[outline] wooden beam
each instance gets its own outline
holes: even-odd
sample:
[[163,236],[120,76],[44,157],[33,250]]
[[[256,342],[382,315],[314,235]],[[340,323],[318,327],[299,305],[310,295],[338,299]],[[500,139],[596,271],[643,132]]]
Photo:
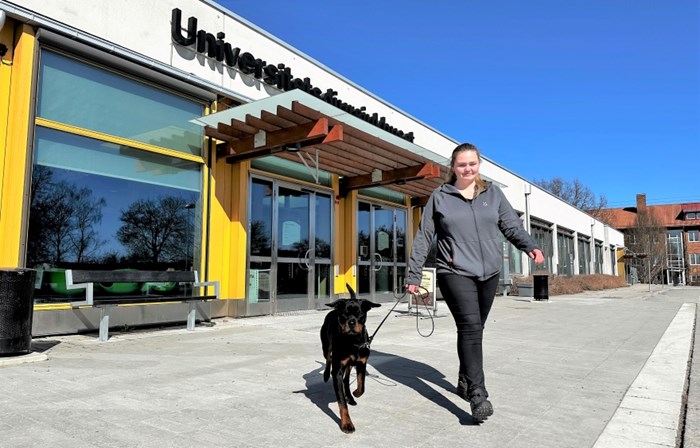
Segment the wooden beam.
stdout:
[[439,165],[432,163],[427,163],[423,165],[418,165],[386,171],[376,170],[372,173],[359,176],[342,178],[340,183],[341,191],[348,191],[363,188],[408,182],[413,180],[438,177],[440,176],[440,169]]
[[230,143],[230,152],[223,157],[238,156],[253,152],[261,153],[267,150],[310,140],[328,135],[328,120],[324,118],[317,121],[294,126],[273,131],[258,131],[258,134],[249,136]]
[[228,163],[234,163],[242,160],[260,157],[278,153],[286,147],[297,145],[301,148],[329,142],[342,141],[343,135],[342,126],[338,125],[329,130],[327,118],[322,118],[314,122],[310,122],[288,128],[270,132],[260,131],[260,134],[236,141],[228,144],[227,151],[219,156],[226,158]]

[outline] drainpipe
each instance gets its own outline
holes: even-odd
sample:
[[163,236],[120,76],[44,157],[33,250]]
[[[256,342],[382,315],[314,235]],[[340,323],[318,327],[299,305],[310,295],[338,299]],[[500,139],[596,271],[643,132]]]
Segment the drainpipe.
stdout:
[[591,241],[590,245],[591,249],[591,259],[589,263],[590,274],[595,274],[596,259],[597,255],[596,254],[595,231],[595,225],[596,221],[592,217],[590,227],[591,225]]
[[[531,184],[526,182],[524,186],[525,204],[525,223],[524,221],[525,230],[531,235],[531,223],[530,206]],[[530,265],[531,265],[529,256],[525,256],[527,269],[523,269],[523,275],[530,275]]]

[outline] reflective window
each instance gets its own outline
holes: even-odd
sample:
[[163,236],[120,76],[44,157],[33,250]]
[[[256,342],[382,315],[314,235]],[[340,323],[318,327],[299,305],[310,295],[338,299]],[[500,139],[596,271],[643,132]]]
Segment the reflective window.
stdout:
[[531,222],[531,235],[541,249],[545,258],[545,262],[540,265],[535,265],[533,260],[530,258],[530,272],[534,272],[540,270],[545,270],[552,272],[553,247],[552,242],[552,230],[543,224],[541,225]]
[[250,252],[251,256],[271,256],[272,236],[272,195],[273,197],[272,183],[265,180],[253,179],[251,187],[251,208],[249,225],[250,245]]
[[573,267],[575,254],[574,249],[573,237],[574,236],[562,233],[558,233],[557,237],[558,249],[558,274],[563,275],[572,276],[574,273]]
[[72,292],[65,290],[64,269],[69,268],[96,269],[188,270],[199,265],[199,244],[201,237],[201,173],[199,164],[138,150],[51,129],[36,127],[35,148],[27,242],[27,266],[41,269],[41,289],[34,294],[38,301],[68,297]]
[[586,240],[582,239],[578,239],[578,256],[579,274],[581,275],[590,274],[590,263],[591,259],[590,242]]
[[202,104],[120,75],[52,52],[44,50],[41,55],[39,94],[37,113],[39,117],[70,125],[190,154],[201,155],[204,128],[190,121],[203,115],[204,110]]
[[322,258],[330,258],[332,243],[331,239],[332,227],[332,222],[330,218],[332,215],[332,204],[330,196],[316,193],[315,198],[315,256],[317,259]]

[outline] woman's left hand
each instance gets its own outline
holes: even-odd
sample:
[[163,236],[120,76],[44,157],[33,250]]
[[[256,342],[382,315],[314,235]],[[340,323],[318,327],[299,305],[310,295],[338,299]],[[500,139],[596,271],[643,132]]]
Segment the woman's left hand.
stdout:
[[539,249],[533,249],[532,251],[528,253],[529,257],[534,260],[535,264],[540,264],[544,262],[544,256],[541,250]]

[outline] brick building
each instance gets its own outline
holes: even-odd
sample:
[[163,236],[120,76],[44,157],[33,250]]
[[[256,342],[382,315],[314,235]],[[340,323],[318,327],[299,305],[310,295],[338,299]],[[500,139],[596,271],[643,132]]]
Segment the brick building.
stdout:
[[[634,245],[634,230],[637,225],[637,217],[644,212],[649,212],[663,229],[665,233],[664,243],[665,249],[663,259],[655,261],[661,264],[660,274],[656,278],[666,284],[691,284],[700,285],[700,202],[657,205],[646,205],[646,194],[637,194],[635,207],[613,208],[603,210],[606,222],[612,227],[621,231],[625,236],[625,246],[631,249]],[[634,266],[637,254],[631,253],[627,255],[629,275],[629,266]]]

